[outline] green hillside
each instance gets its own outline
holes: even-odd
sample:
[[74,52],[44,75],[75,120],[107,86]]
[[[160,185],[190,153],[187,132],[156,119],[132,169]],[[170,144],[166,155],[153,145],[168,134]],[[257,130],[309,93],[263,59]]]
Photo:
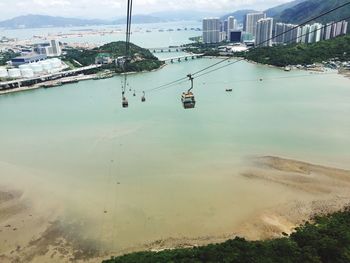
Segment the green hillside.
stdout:
[[[309,19],[332,9],[345,3],[350,2],[347,0],[307,0],[296,5],[290,8],[286,9],[279,13],[274,16],[276,21],[282,21],[282,22],[299,24]],[[315,22],[319,22],[324,23],[332,21],[336,21],[346,17],[350,16],[350,4],[342,8],[327,15],[316,20]],[[349,26],[348,31],[350,30]]]
[[268,9],[264,11],[267,15],[269,17],[273,17],[279,14],[285,10],[289,8],[293,7],[302,2],[307,1],[305,0],[295,0],[290,2],[289,2],[273,7]]
[[268,64],[278,66],[305,64],[311,64],[328,60],[332,58],[337,58],[343,61],[350,61],[350,35],[346,35],[329,40],[311,44],[293,44],[284,46],[264,47],[256,48],[239,55],[249,60],[264,64]]
[[[119,57],[124,56],[125,52],[125,41],[119,41],[106,44],[98,48],[93,49],[89,50],[81,49],[69,49],[65,50],[66,52],[65,59],[72,63],[75,66],[77,60],[81,65],[86,66],[90,65],[95,63],[95,58],[101,54],[107,54],[114,60]],[[127,71],[135,71],[135,72],[152,70],[160,67],[163,63],[148,50],[131,43],[130,46],[131,62],[128,66]],[[104,66],[104,68],[116,69],[117,72],[121,72],[121,69],[116,67],[114,63]]]
[[196,263],[205,262],[260,263],[293,263],[297,262],[314,263],[346,263],[350,262],[350,210],[346,209],[345,211],[315,218],[312,224],[308,222],[298,228],[290,236],[271,240],[261,241],[248,241],[242,238],[236,238],[225,242],[221,244],[215,244],[196,248],[184,249],[167,250],[160,252],[144,252],[134,253],[127,255],[104,261],[104,263],[126,263],[181,262],[191,262]]

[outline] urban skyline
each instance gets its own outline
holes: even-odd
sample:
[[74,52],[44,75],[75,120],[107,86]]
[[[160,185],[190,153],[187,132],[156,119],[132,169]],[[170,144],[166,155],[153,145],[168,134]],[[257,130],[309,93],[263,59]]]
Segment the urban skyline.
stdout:
[[[203,19],[203,31],[202,35],[203,39],[203,43],[217,43],[225,41],[232,42],[250,42],[254,41],[254,45],[271,46],[274,44],[301,43],[314,43],[323,40],[327,40],[347,33],[348,26],[348,22],[344,20],[336,23],[332,20],[324,25],[320,23],[307,24],[300,27],[294,24],[279,22],[274,22],[273,18],[267,17],[265,12],[253,12],[245,15],[243,25],[238,25],[236,20],[233,16],[229,16],[227,19],[222,21],[218,18],[209,18]],[[220,30],[212,31],[210,32],[211,36],[209,36],[209,32],[204,24],[204,21],[210,21],[214,20],[221,25],[219,25]],[[237,40],[237,36],[240,36],[240,41]],[[234,31],[235,34],[231,36]]]

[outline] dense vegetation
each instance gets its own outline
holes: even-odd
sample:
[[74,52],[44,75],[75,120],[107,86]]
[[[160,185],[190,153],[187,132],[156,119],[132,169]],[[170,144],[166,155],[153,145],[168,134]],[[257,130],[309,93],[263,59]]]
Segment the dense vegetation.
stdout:
[[336,58],[342,61],[350,61],[350,34],[333,39],[311,44],[295,44],[283,46],[267,47],[263,47],[252,49],[249,52],[238,54],[245,58],[259,63],[280,66],[304,64],[311,64],[328,60],[334,58]]
[[196,248],[168,250],[160,252],[142,252],[130,254],[104,261],[104,263],[133,263],[140,262],[144,263],[165,262],[222,262],[245,263],[255,262],[258,263],[278,263],[282,262],[287,263],[303,262],[310,263],[346,263],[350,262],[350,209],[348,208],[343,211],[328,215],[315,217],[312,224],[308,222],[297,228],[291,235],[276,239],[263,241],[248,241],[242,238],[237,237],[220,244],[215,244]]
[[21,55],[18,53],[16,53],[12,51],[8,51],[4,52],[0,52],[0,66],[3,66],[7,64],[5,63],[15,57]]
[[[78,61],[81,65],[85,66],[90,65],[95,63],[95,59],[98,55],[102,53],[108,53],[114,61],[116,58],[124,56],[125,52],[125,42],[121,41],[106,44],[102,46],[91,50],[79,49],[69,49],[65,50],[66,52],[65,59],[77,67],[77,63],[74,61]],[[133,71],[137,72],[142,71],[147,71],[159,68],[163,63],[156,58],[149,50],[145,49],[133,44],[130,44],[131,63],[128,64],[127,70],[128,72]],[[104,69],[113,69],[118,72],[122,72],[122,69],[115,66],[115,62],[104,66]]]
[[185,53],[186,52],[188,52],[198,54],[203,54],[203,53],[207,56],[218,56],[219,54],[218,47],[221,45],[225,45],[228,43],[218,43],[208,44],[200,42],[194,42],[196,43],[192,43],[184,45],[183,45]]
[[[282,21],[288,23],[294,23],[298,24],[304,22],[305,22],[306,18],[311,18],[348,2],[348,0],[306,0],[290,8],[285,9],[274,17],[278,21]],[[350,5],[348,5],[331,13],[316,20],[317,22],[326,23],[332,21],[337,21],[340,19],[348,17],[350,13]],[[348,32],[350,32],[350,27],[348,27]]]

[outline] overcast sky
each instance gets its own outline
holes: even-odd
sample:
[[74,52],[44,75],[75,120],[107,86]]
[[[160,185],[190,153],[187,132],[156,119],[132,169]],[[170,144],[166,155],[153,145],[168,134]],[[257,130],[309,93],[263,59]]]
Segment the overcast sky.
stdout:
[[[125,4],[126,0],[0,0],[0,20],[11,18],[19,15],[30,14],[40,14],[61,16],[70,17],[101,18],[103,19],[124,16],[125,10]],[[175,10],[187,10],[208,11],[218,13],[225,13],[241,9],[250,8],[257,10],[262,10],[283,3],[291,1],[289,0],[134,0],[134,14],[148,14],[153,12]]]

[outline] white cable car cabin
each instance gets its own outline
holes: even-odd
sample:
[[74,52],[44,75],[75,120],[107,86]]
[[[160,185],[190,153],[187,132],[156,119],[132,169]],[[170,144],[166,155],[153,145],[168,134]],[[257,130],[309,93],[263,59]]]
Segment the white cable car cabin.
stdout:
[[181,99],[184,109],[190,109],[195,107],[195,103],[196,103],[194,95],[191,91],[193,88],[193,78],[191,74],[188,75],[188,76],[191,82],[191,87],[187,92],[183,92],[181,98]]
[[195,98],[192,92],[190,91],[186,92],[183,92],[181,99],[181,100],[183,104],[184,109],[188,109],[196,107],[195,106]]

